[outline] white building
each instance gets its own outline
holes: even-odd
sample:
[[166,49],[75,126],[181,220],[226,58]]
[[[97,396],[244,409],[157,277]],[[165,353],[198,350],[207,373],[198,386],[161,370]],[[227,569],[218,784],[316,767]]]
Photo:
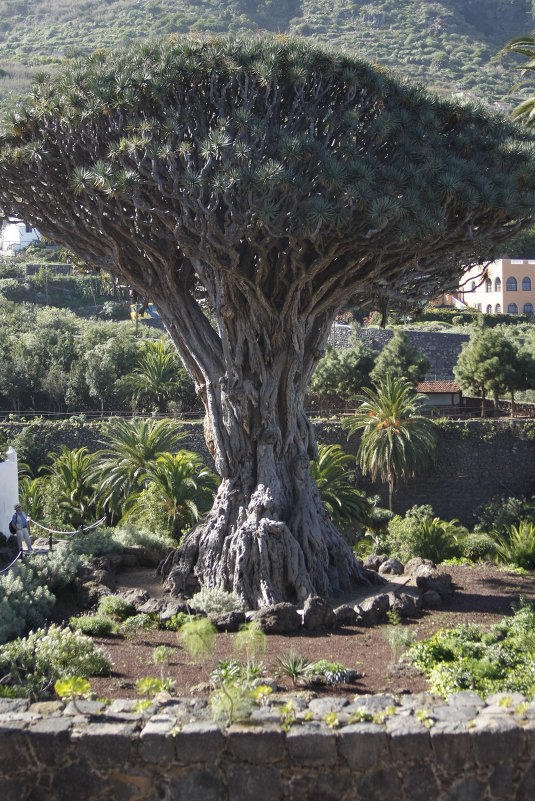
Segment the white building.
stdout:
[[41,237],[40,233],[22,220],[12,218],[3,221],[1,232],[1,252],[7,255],[13,254],[24,249],[34,242],[40,241]]
[[9,535],[9,530],[8,525],[14,513],[14,505],[19,501],[18,492],[18,474],[17,453],[11,446],[6,453],[6,461],[0,462],[0,530],[7,538]]

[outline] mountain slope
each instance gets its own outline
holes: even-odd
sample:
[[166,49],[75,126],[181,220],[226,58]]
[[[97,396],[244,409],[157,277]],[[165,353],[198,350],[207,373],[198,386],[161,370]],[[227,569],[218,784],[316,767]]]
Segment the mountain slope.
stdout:
[[0,94],[16,91],[27,85],[31,73],[44,64],[52,64],[73,50],[90,50],[102,46],[111,46],[141,38],[191,32],[244,32],[267,31],[305,36],[356,52],[362,56],[444,92],[465,92],[494,105],[511,106],[514,100],[506,96],[515,76],[510,64],[504,65],[492,61],[505,42],[512,37],[531,30],[535,25],[534,0],[162,0],[4,0],[0,5]]

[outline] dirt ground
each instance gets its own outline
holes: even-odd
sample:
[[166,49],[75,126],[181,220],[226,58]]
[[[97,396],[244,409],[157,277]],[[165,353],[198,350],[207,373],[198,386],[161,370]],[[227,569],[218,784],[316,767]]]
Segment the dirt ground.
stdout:
[[[291,690],[291,681],[280,674],[277,658],[287,656],[292,652],[313,660],[324,659],[341,663],[358,671],[359,677],[354,684],[339,688],[334,691],[351,695],[384,692],[402,693],[426,690],[425,679],[412,669],[394,664],[385,625],[370,628],[350,627],[339,629],[334,632],[298,634],[291,636],[268,635],[266,651],[262,658],[266,676],[276,680],[280,690]],[[158,631],[143,632],[133,641],[120,636],[98,638],[94,641],[108,653],[115,667],[111,676],[91,679],[91,687],[99,695],[110,699],[136,697],[135,684],[137,678],[160,675],[160,669],[153,662],[152,654],[155,647],[165,645],[173,647],[174,653],[164,675],[175,680],[174,695],[200,695],[208,693],[210,672],[221,659],[236,657],[233,634],[218,634],[214,656],[200,665],[192,664],[186,652],[179,646],[176,632]],[[511,612],[512,605],[522,596],[535,601],[535,574],[521,575],[486,564],[475,566],[449,566],[442,569],[451,574],[456,588],[453,597],[440,609],[426,611],[406,624],[414,631],[417,639],[427,637],[440,628],[454,627],[466,621],[489,626]],[[130,570],[119,574],[117,589],[134,586],[146,588],[153,597],[162,597],[161,581],[151,570]],[[385,588],[377,587],[363,593],[382,592]],[[334,689],[330,687],[324,691],[333,694]]]

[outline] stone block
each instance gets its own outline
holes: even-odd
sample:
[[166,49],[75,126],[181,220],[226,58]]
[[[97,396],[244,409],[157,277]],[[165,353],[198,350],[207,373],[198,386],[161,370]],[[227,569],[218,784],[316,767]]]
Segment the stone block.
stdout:
[[228,801],[280,801],[282,797],[282,783],[280,771],[274,768],[262,766],[232,766],[227,769],[226,774],[228,793]]
[[400,801],[401,795],[400,781],[396,771],[392,768],[388,767],[384,767],[367,773],[359,779],[357,779],[356,785],[357,791],[356,798],[360,801]]
[[334,764],[337,758],[336,741],[336,735],[326,727],[308,723],[293,727],[287,732],[286,741],[291,760],[302,765],[316,765],[329,766]]
[[81,757],[96,766],[112,763],[121,765],[128,761],[132,752],[132,737],[136,729],[136,723],[120,722],[116,723],[104,721],[95,723],[89,723],[83,731],[78,744],[78,752]]
[[164,763],[169,764],[175,760],[175,744],[172,732],[176,722],[174,718],[163,716],[155,716],[149,720],[143,729],[140,735],[139,746],[139,754],[144,761],[155,763]]
[[231,726],[227,732],[227,748],[226,753],[235,761],[260,764],[278,762],[283,760],[286,754],[286,743],[284,733],[278,726],[265,726],[261,728],[254,728],[242,726]]
[[227,796],[225,787],[218,772],[215,769],[207,770],[190,770],[171,781],[169,785],[169,792],[166,801],[226,801]]
[[405,793],[405,797],[411,801],[427,801],[438,798],[439,794],[439,786],[430,764],[410,766],[403,775],[403,786]]
[[447,791],[443,796],[444,801],[486,801],[487,796],[486,791],[486,783],[473,776],[467,776],[454,781]]
[[430,730],[431,747],[437,764],[444,775],[456,775],[461,772],[468,763],[474,763],[474,758],[471,746],[472,741],[469,732],[463,722],[447,721],[438,721]]
[[284,798],[293,801],[340,801],[344,799],[351,801],[357,798],[354,788],[354,778],[348,773],[339,771],[326,773],[319,770],[308,769],[305,773],[293,773],[286,786]]
[[388,755],[388,747],[387,736],[382,726],[371,723],[357,723],[345,727],[341,730],[338,740],[338,752],[345,760],[350,768],[357,771],[367,771],[386,760]]
[[394,716],[387,719],[385,725],[389,739],[390,752],[394,763],[403,765],[408,761],[414,760],[421,761],[429,758],[431,751],[429,730],[419,721],[412,717]]
[[175,752],[177,761],[184,764],[197,763],[216,763],[221,755],[225,746],[225,739],[219,726],[204,722],[187,723],[175,736]]
[[511,718],[504,715],[500,717],[487,717],[477,718],[473,726],[470,730],[474,755],[477,763],[481,765],[493,764],[505,761],[518,759],[518,755],[522,753],[526,740],[526,736],[523,729]]

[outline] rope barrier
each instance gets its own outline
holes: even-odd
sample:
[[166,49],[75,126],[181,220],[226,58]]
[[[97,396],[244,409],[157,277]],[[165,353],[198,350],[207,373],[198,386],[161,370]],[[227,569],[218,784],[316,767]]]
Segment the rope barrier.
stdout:
[[16,563],[21,557],[22,559],[22,551],[21,552],[20,550],[15,558],[9,565],[2,569],[0,569],[0,575],[1,575],[8,572]]
[[[29,518],[28,521],[39,528],[49,532],[49,549],[51,552],[53,543],[52,534],[67,535],[68,538],[72,538],[77,534],[83,534],[101,525],[106,519],[106,515],[105,515],[97,521],[86,527],[82,525],[77,529],[71,532],[67,532],[51,529]],[[10,564],[0,570],[0,575],[7,573],[23,556],[23,551],[19,551],[17,555]]]

